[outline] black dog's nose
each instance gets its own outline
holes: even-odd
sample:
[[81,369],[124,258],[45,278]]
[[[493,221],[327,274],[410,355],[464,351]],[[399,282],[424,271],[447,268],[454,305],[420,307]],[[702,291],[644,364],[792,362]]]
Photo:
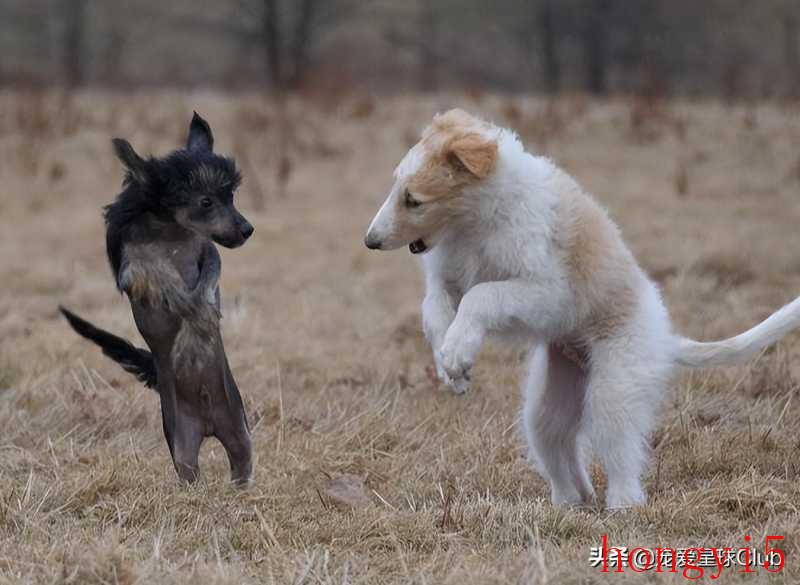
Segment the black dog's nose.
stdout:
[[366,247],[373,250],[381,249],[381,242],[373,238],[368,235],[364,241]]
[[240,228],[241,233],[244,238],[244,239],[248,239],[254,232],[254,227],[249,223],[247,223]]

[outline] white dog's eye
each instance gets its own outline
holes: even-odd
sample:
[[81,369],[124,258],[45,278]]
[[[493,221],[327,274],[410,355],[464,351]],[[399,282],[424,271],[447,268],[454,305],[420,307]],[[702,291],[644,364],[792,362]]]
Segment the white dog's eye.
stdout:
[[405,192],[405,203],[406,207],[413,208],[419,207],[421,204],[421,202],[415,199],[407,189]]

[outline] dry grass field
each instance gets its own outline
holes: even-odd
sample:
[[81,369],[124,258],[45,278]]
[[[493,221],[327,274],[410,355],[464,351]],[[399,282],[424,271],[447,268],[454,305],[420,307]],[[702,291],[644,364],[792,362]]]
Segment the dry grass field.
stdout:
[[[81,94],[73,95],[0,93],[0,527],[0,583],[146,584],[151,583],[435,584],[681,582],[680,575],[604,575],[587,560],[603,533],[616,546],[745,546],[745,534],[761,549],[767,534],[785,535],[786,569],[770,583],[797,583],[800,576],[800,336],[795,334],[745,367],[688,373],[676,379],[652,442],[648,506],[625,513],[552,508],[546,484],[527,464],[517,423],[519,350],[489,346],[480,354],[471,393],[458,397],[435,383],[418,313],[423,289],[416,261],[405,251],[378,253],[363,248],[362,235],[390,184],[391,170],[434,112],[458,105],[518,130],[530,149],[553,157],[609,208],[644,267],[659,281],[679,332],[706,339],[738,333],[800,293],[800,104],[647,103],[621,99],[598,103],[573,95],[555,101],[486,95],[453,95],[289,100],[282,118],[263,96],[202,93]],[[126,136],[140,152],[166,153],[182,141],[193,108],[211,121],[219,151],[237,155],[246,179],[237,201],[257,232],[244,248],[223,253],[223,321],[227,352],[249,412],[257,457],[253,488],[240,492],[227,484],[227,462],[220,444],[208,442],[201,453],[202,481],[191,487],[178,484],[163,437],[157,397],[74,334],[56,312],[60,302],[101,326],[139,342],[126,300],[116,294],[106,261],[100,208],[118,192],[122,170],[111,154],[110,137]],[[717,582],[766,583],[768,573],[739,574],[729,568]],[[336,493],[344,480],[362,488],[350,499]],[[604,479],[592,468],[601,497]]]

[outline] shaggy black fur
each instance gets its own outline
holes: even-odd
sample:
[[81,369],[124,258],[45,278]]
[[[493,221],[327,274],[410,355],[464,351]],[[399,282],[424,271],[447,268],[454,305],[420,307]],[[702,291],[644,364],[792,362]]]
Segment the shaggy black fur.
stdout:
[[124,370],[132,374],[148,388],[156,389],[157,381],[157,374],[154,361],[151,352],[136,347],[127,341],[123,339],[98,328],[63,307],[58,308],[75,331],[84,337],[94,342],[101,347],[104,354],[121,365]]
[[230,460],[232,477],[239,485],[248,483],[252,469],[251,439],[241,397],[229,368],[219,327],[221,259],[214,243],[233,248],[242,245],[255,230],[233,205],[233,194],[241,180],[233,160],[213,153],[213,137],[209,125],[195,113],[189,131],[186,147],[162,158],[140,157],[126,140],[113,139],[113,146],[126,171],[122,192],[104,209],[107,255],[119,290],[127,294],[138,329],[151,351],[140,349],[125,340],[98,328],[62,307],[61,312],[76,332],[95,343],[110,357],[147,386],[156,389],[160,397],[164,434],[179,477],[191,482],[197,478],[199,446],[207,436],[216,436],[224,445]]
[[[148,157],[143,158],[136,154],[127,141],[118,138],[112,141],[117,156],[126,166],[126,173],[123,183],[123,189],[114,202],[104,208],[107,254],[115,280],[120,288],[119,275],[122,259],[121,252],[122,242],[127,240],[128,231],[135,220],[143,214],[148,213],[164,219],[169,219],[176,208],[186,205],[191,201],[193,189],[199,187],[213,191],[227,202],[232,201],[234,193],[241,183],[241,176],[233,159],[213,153],[213,136],[207,123],[194,112],[192,123],[200,126],[207,134],[207,148],[203,148],[199,138],[193,138],[191,132],[186,149],[178,150],[163,158]],[[210,184],[197,185],[196,172],[200,167],[204,168],[204,176],[215,179]]]

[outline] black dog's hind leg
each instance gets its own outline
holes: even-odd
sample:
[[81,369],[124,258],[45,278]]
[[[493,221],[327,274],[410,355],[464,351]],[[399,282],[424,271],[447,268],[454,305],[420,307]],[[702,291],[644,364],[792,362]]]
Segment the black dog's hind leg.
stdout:
[[184,413],[178,412],[175,427],[167,434],[167,424],[165,419],[165,430],[175,470],[181,480],[192,483],[199,477],[199,451],[204,438],[204,426],[200,420]]
[[248,484],[252,474],[252,445],[250,432],[242,400],[226,359],[224,358],[225,378],[224,384],[227,398],[225,408],[218,410],[214,415],[214,423],[215,435],[224,446],[230,463],[232,481],[243,487]]
[[243,420],[236,413],[232,413],[231,419],[224,429],[219,429],[215,434],[225,448],[229,461],[231,472],[231,480],[239,486],[243,487],[249,484],[252,473],[252,447],[250,435]]
[[159,386],[161,405],[163,429],[175,470],[181,479],[190,483],[196,480],[199,470],[198,458],[200,446],[203,438],[202,425],[190,417],[178,410],[177,400],[174,386],[168,382]]
[[181,479],[191,483],[195,481],[199,474],[199,465],[198,461],[200,448],[204,438],[203,425],[199,419],[179,412],[177,426],[175,430],[173,452],[173,461],[176,471]]

